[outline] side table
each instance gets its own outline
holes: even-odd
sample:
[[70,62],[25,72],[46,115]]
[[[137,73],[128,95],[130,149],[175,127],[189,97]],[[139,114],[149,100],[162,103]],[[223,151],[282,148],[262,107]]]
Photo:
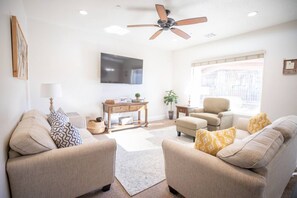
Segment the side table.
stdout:
[[189,116],[189,112],[190,113],[194,111],[194,109],[198,108],[197,106],[193,106],[181,105],[176,105],[176,119],[180,118],[179,117],[179,113],[183,113],[187,116]]

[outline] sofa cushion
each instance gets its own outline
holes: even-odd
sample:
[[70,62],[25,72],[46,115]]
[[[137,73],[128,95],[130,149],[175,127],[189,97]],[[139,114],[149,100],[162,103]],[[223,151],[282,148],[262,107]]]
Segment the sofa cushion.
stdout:
[[220,119],[217,114],[209,113],[191,113],[190,116],[206,120],[208,125],[219,126],[220,124]]
[[99,141],[86,129],[79,129],[80,135],[82,139],[83,144],[95,142]]
[[217,114],[221,112],[228,111],[230,107],[230,103],[228,99],[222,98],[205,98],[203,104],[204,108],[204,112],[210,113],[214,113]]
[[265,113],[260,113],[250,118],[248,125],[248,132],[252,133],[251,134],[255,133],[259,131],[268,125],[272,123],[270,121],[267,117],[267,114]]
[[57,121],[53,121],[52,126],[51,132],[51,136],[58,148],[62,148],[69,147],[82,144],[82,140],[78,129],[75,127],[69,122],[68,122],[65,124],[62,123]]
[[228,146],[221,150],[217,153],[217,157],[231,164],[244,168],[258,168],[266,166],[268,164],[278,151],[280,147],[284,143],[284,139],[281,133],[273,129],[269,128],[265,128],[258,133],[249,136],[240,141],[235,142],[235,143]]
[[37,119],[35,120],[39,122],[38,123],[45,127],[48,131],[50,131],[50,127],[51,128],[48,121],[47,120],[47,116],[41,112],[37,110],[31,110],[27,112],[22,116],[22,120],[30,118],[32,118]]
[[236,135],[235,139],[240,140],[241,140],[245,138],[250,136],[251,134],[249,132],[236,128]]
[[235,138],[236,133],[236,129],[235,127],[231,127],[231,128],[218,131],[213,131],[211,132],[203,129],[199,129],[196,134],[195,144],[195,148],[204,152],[212,155],[216,155],[218,151],[230,144],[232,144]]
[[39,119],[37,119],[30,117],[32,118],[27,118],[20,121],[13,133],[10,140],[9,144],[11,148],[12,149],[23,155],[26,155],[39,153],[57,148],[55,144],[51,138],[48,130],[44,125],[40,123]]
[[297,116],[285,116],[287,117],[283,117],[276,120],[270,125],[267,127],[272,128],[280,132],[283,136],[285,141],[286,141],[293,137],[297,134]]

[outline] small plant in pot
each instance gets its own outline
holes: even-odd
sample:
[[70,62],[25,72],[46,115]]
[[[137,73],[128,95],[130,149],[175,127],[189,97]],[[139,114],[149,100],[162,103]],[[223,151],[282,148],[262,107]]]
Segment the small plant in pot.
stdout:
[[141,100],[140,99],[140,93],[136,93],[135,96],[137,101]]
[[174,112],[172,108],[172,104],[175,103],[175,104],[177,103],[177,99],[178,97],[174,91],[172,90],[168,91],[166,91],[166,96],[164,96],[164,102],[166,105],[170,105],[170,110],[168,111],[169,115],[169,119],[172,120],[173,118],[173,116]]

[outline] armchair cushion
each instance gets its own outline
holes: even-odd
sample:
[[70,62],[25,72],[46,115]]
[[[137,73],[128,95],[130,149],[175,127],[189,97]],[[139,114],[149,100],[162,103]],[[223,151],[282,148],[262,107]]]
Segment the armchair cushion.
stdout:
[[221,112],[228,111],[230,107],[230,103],[228,99],[220,98],[205,98],[204,101],[203,106],[204,104],[204,112],[212,113],[217,114]]
[[191,113],[190,116],[195,117],[202,119],[207,120],[207,123],[208,125],[219,126],[221,121],[217,114],[209,113]]

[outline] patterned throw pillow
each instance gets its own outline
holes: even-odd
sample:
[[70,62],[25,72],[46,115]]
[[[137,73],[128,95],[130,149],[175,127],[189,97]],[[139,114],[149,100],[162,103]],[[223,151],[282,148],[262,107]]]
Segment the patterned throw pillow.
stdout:
[[52,111],[48,117],[48,121],[51,126],[53,125],[53,122],[62,122],[64,124],[70,121],[69,120],[69,119],[67,115],[63,112],[60,112],[59,110],[57,111]]
[[257,132],[259,131],[268,125],[272,124],[271,123],[269,119],[267,118],[267,114],[265,113],[260,113],[255,116],[251,117],[248,124],[248,132],[252,134]]
[[236,128],[234,127],[230,127],[232,128],[216,131],[208,131],[203,129],[199,129],[196,133],[195,148],[204,152],[215,156],[217,153],[219,151],[225,147],[233,143],[236,135]]
[[51,136],[58,148],[62,148],[69,147],[82,144],[82,139],[80,135],[79,130],[70,123],[68,122],[65,124],[64,124],[60,122],[53,122],[52,128],[51,131]]

